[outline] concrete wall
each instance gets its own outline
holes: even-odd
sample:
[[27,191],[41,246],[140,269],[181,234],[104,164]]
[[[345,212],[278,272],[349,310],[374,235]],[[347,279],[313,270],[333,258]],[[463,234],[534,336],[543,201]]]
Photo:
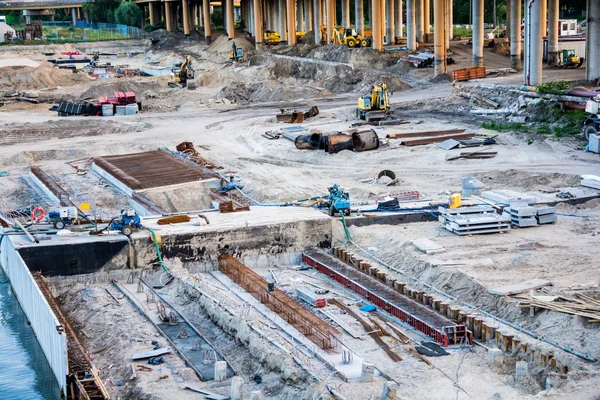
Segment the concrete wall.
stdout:
[[66,394],[66,377],[68,370],[67,347],[66,335],[63,331],[60,323],[47,302],[24,261],[16,250],[12,242],[5,236],[0,236],[0,265],[10,281],[13,290],[33,330],[45,356],[63,393]]
[[[332,238],[332,226],[330,218],[272,225],[240,228],[233,230],[162,236],[161,250],[163,259],[171,259],[178,258],[185,264],[193,265],[195,272],[216,269],[219,254],[226,252],[242,260],[249,267],[255,267],[276,264],[288,264],[299,263],[302,250],[314,247],[330,248]],[[149,240],[138,240],[134,243],[137,263],[139,267],[150,265],[157,260],[154,244]]]

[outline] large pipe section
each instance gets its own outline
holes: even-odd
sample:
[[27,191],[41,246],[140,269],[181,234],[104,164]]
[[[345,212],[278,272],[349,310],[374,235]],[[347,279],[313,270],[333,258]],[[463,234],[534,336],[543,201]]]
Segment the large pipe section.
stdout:
[[381,51],[383,47],[382,39],[382,20],[381,13],[382,15],[381,4],[381,0],[371,0],[372,16],[372,25],[373,39],[372,41],[373,45],[373,49]]
[[537,86],[542,84],[542,50],[543,46],[542,39],[546,33],[542,30],[546,24],[542,24],[541,19],[546,19],[546,0],[529,0],[527,4],[526,13],[525,31],[526,43],[525,47],[526,51],[525,57],[526,61],[524,77],[525,85],[530,86]]
[[478,67],[483,66],[483,52],[484,30],[484,0],[473,0],[472,18],[473,18],[472,36],[473,48],[472,60],[473,66]]
[[446,73],[446,52],[445,39],[446,19],[445,15],[447,0],[434,0],[434,75],[436,76],[443,73]]
[[558,54],[559,48],[558,48],[559,14],[559,0],[548,0],[548,58],[547,56],[548,65],[558,65]]
[[406,0],[407,28],[407,48],[413,51],[417,49],[416,36],[416,18],[415,16],[416,0]]
[[587,0],[587,19],[586,23],[587,27],[586,56],[587,60],[586,73],[586,79],[590,81],[594,81],[600,78],[600,9],[600,2],[597,0]]
[[510,29],[509,33],[510,43],[510,65],[512,69],[521,70],[521,65],[522,46],[521,41],[521,16],[522,0],[507,0],[511,3],[510,12]]

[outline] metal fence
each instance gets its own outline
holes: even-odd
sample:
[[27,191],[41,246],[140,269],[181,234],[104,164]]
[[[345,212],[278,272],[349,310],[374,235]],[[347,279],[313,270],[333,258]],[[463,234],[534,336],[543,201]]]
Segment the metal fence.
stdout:
[[66,377],[68,372],[67,343],[66,335],[63,331],[62,327],[36,283],[27,266],[15,248],[11,240],[5,236],[0,236],[0,264],[10,281],[12,289],[29,321],[31,326],[51,368],[62,392],[66,394]]
[[[72,40],[98,40],[125,39],[140,38],[145,33],[141,28],[120,24],[98,23],[88,23],[84,21],[77,21],[75,28],[80,28],[68,33],[68,37],[64,37],[65,33],[59,34],[58,30],[45,33],[46,38],[51,41],[56,40],[56,41],[65,39]],[[71,21],[64,21],[48,22],[44,21],[43,25],[47,27],[67,27],[71,26]]]

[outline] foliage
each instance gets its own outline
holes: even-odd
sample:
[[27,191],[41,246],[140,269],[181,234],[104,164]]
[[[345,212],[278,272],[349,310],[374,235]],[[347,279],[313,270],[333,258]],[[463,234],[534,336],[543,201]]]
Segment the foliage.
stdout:
[[119,6],[121,2],[120,0],[91,0],[83,4],[83,8],[87,13],[92,22],[96,22],[115,23],[115,11]]
[[146,24],[144,27],[144,31],[148,32],[152,32],[161,29],[165,29],[165,23],[161,21],[153,25],[149,24]]
[[118,7],[114,12],[114,16],[116,24],[123,24],[129,26],[139,26],[141,22],[142,18],[142,12],[136,3],[132,1],[122,1]]
[[223,24],[223,17],[222,8],[218,7],[215,7],[211,15],[211,19],[212,25],[216,27],[224,25]]
[[536,90],[538,94],[563,94],[563,92],[570,89],[571,85],[569,81],[556,80],[558,81],[551,81],[538,86]]
[[483,122],[482,128],[496,131],[505,132],[533,133],[541,135],[552,135],[558,138],[570,136],[577,136],[581,134],[582,121],[586,118],[587,114],[583,111],[579,110],[569,111],[564,111],[557,107],[553,107],[540,114],[539,121],[528,125],[517,123]]
[[472,35],[472,30],[468,28],[453,27],[453,35],[456,36],[471,37]]

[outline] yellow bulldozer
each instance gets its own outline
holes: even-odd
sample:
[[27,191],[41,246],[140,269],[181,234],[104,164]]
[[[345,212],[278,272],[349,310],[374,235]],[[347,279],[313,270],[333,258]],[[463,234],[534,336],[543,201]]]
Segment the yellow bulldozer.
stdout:
[[[363,35],[358,34],[355,29],[350,28],[346,28],[338,27],[333,30],[331,38],[332,38],[332,43],[345,45],[351,48],[364,47],[371,47],[371,37]],[[327,37],[326,28],[323,24],[321,27],[322,43],[327,43]]]
[[281,43],[281,36],[279,32],[272,31],[268,30],[266,30],[263,34],[263,43],[266,45],[277,45]]
[[358,107],[356,112],[357,118],[368,122],[370,121],[381,120],[391,115],[391,110],[389,98],[390,95],[386,83],[380,82],[372,87],[372,95],[359,97],[358,102]]

